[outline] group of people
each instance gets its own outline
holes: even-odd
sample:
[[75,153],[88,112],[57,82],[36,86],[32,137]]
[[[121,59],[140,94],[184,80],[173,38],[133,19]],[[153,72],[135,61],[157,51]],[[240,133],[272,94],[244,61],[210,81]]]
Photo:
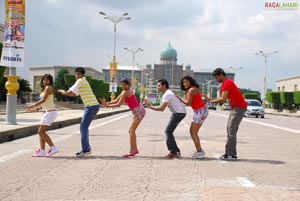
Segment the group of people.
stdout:
[[[133,119],[129,129],[130,145],[130,149],[128,153],[123,155],[123,157],[133,157],[139,154],[136,137],[136,130],[145,116],[146,112],[145,107],[155,111],[163,111],[168,107],[172,114],[165,130],[167,147],[169,152],[165,157],[171,159],[181,156],[180,151],[174,136],[174,131],[179,124],[186,116],[186,106],[191,106],[194,112],[190,128],[190,134],[195,146],[195,152],[191,157],[200,159],[204,157],[205,153],[201,145],[198,132],[208,116],[208,109],[201,97],[204,97],[209,103],[223,103],[227,101],[231,104],[231,110],[228,121],[227,128],[227,140],[225,148],[225,154],[219,158],[223,160],[237,160],[237,152],[236,148],[237,142],[237,132],[241,121],[246,111],[247,105],[242,94],[232,80],[226,77],[225,70],[218,68],[213,71],[213,76],[217,82],[222,83],[220,90],[221,97],[213,99],[201,94],[198,83],[192,77],[188,76],[183,77],[180,84],[181,90],[185,92],[185,98],[183,99],[169,88],[169,82],[165,79],[161,79],[157,81],[157,89],[163,94],[161,102],[159,106],[153,106],[146,97],[143,104],[139,103],[134,93],[130,88],[130,80],[124,77],[121,81],[122,92],[116,99],[108,102],[103,98],[98,99],[103,107],[120,107],[125,101],[133,115]],[[76,153],[76,157],[82,157],[91,154],[91,148],[89,142],[89,126],[93,118],[99,110],[100,105],[85,77],[85,69],[80,67],[75,69],[76,83],[67,91],[59,89],[56,91],[65,96],[72,96],[70,97],[80,96],[85,107],[83,116],[80,124],[81,146],[81,150]],[[44,112],[39,129],[40,147],[32,157],[49,157],[58,152],[58,148],[53,143],[51,139],[46,133],[47,128],[50,126],[57,116],[53,96],[54,91],[53,86],[53,79],[51,75],[47,74],[41,78],[41,99],[37,102],[27,107],[30,111],[35,106],[37,111],[42,107]],[[49,151],[46,154],[45,147],[46,142],[50,147]]]

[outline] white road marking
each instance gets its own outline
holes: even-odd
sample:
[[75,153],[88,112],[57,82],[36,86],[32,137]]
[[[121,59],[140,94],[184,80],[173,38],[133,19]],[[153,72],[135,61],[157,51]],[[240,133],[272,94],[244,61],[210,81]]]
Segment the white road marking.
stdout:
[[23,149],[21,150],[20,150],[16,152],[0,157],[0,163],[1,163],[5,162],[14,158],[25,154],[29,152],[30,152],[34,151],[30,149]]
[[180,122],[186,127],[188,128],[189,127],[187,123],[184,121]]
[[255,184],[251,182],[248,178],[244,177],[238,177],[236,178],[239,183],[242,187],[248,188],[252,188],[256,186]]
[[222,160],[220,159],[220,155],[218,154],[216,154],[212,157],[216,159],[217,159],[219,163],[224,163],[222,164],[227,163],[228,163],[228,161]]
[[[5,155],[1,157],[0,158],[0,163],[2,163],[10,160],[28,153],[33,151],[35,149],[33,148],[31,149],[24,149],[14,152],[10,154]],[[130,115],[131,114],[127,114],[116,118],[103,122],[99,124],[97,124],[93,126],[89,127],[89,129],[94,129],[101,126],[108,124],[126,117]],[[54,141],[57,142],[58,142],[66,139],[74,135],[65,135],[67,136],[63,136],[56,140]],[[77,132],[73,132],[72,134],[78,134],[81,132],[79,131],[75,131]]]
[[[290,132],[300,134],[300,130],[288,128],[289,127],[283,127],[272,124],[267,123],[259,122],[253,120],[245,119],[245,118],[242,120],[250,123],[258,124],[264,126],[273,128],[281,130]],[[213,113],[214,112],[210,112],[210,114],[214,115],[228,118],[228,115]]]
[[127,114],[121,116],[117,118],[112,119],[105,122],[103,122],[99,124],[97,124],[93,126],[89,127],[89,129],[94,129],[101,126],[108,124],[121,119],[131,115],[131,113]]

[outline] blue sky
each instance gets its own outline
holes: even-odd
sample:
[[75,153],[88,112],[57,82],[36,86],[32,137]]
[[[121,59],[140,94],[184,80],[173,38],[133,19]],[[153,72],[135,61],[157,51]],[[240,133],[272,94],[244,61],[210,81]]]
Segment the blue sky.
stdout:
[[[236,81],[239,87],[260,90],[262,85],[264,61],[262,57],[253,55],[260,50],[267,52],[278,50],[278,54],[271,56],[268,61],[268,88],[274,88],[276,79],[300,74],[300,8],[296,10],[265,10],[264,5],[265,1],[259,0],[248,1],[232,0],[223,1],[211,0],[200,1],[196,0],[129,0],[45,0],[26,0],[26,54],[25,63],[27,67],[18,69],[18,74],[26,78],[29,76],[28,67],[50,65],[75,65],[90,66],[99,70],[107,66],[110,60],[107,55],[112,56],[113,52],[113,25],[98,14],[100,10],[112,15],[120,15],[127,11],[132,20],[122,22],[118,25],[117,46],[117,55],[120,65],[132,65],[131,57],[122,47],[135,48],[141,47],[145,51],[137,55],[136,62],[142,65],[148,64],[159,63],[159,54],[166,46],[169,41],[177,51],[179,63],[190,64],[194,70],[219,67],[228,68],[229,66],[238,67],[243,66],[242,70],[238,72]],[[0,9],[0,19],[3,24],[4,0],[1,0]]]

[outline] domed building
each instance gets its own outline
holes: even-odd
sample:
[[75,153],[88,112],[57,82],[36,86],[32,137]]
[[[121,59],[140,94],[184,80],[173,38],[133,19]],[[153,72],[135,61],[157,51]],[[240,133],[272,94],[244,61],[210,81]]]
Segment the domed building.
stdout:
[[168,80],[170,86],[174,86],[176,88],[180,87],[179,86],[180,79],[182,78],[183,74],[183,64],[179,65],[178,63],[177,65],[177,50],[172,47],[170,42],[169,42],[165,49],[160,53],[160,64],[154,64],[154,79],[156,80],[163,79],[163,78]]

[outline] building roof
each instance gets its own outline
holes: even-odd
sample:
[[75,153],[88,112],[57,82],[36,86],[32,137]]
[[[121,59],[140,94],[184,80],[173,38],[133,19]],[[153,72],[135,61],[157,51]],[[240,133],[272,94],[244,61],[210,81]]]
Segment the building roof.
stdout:
[[276,80],[276,82],[285,81],[296,79],[300,79],[300,75],[296,75],[298,76],[294,76],[283,78]]
[[[118,70],[126,70],[131,71],[132,70],[132,66],[119,66],[118,64],[117,69]],[[136,66],[134,66],[134,71],[142,71],[142,69],[140,67]],[[110,68],[108,65],[105,69],[104,67],[103,70],[109,70]]]
[[201,73],[199,72],[204,73],[212,73],[213,71],[213,69],[205,68],[200,68],[202,69],[197,69],[196,68],[195,73]]
[[[201,69],[197,69],[193,72],[198,73],[211,73],[215,70],[214,69],[208,68],[199,68]],[[233,72],[229,69],[224,69],[226,74],[236,74]]]
[[177,51],[171,46],[170,42],[169,42],[166,48],[160,53],[160,57],[163,58],[177,58]]

